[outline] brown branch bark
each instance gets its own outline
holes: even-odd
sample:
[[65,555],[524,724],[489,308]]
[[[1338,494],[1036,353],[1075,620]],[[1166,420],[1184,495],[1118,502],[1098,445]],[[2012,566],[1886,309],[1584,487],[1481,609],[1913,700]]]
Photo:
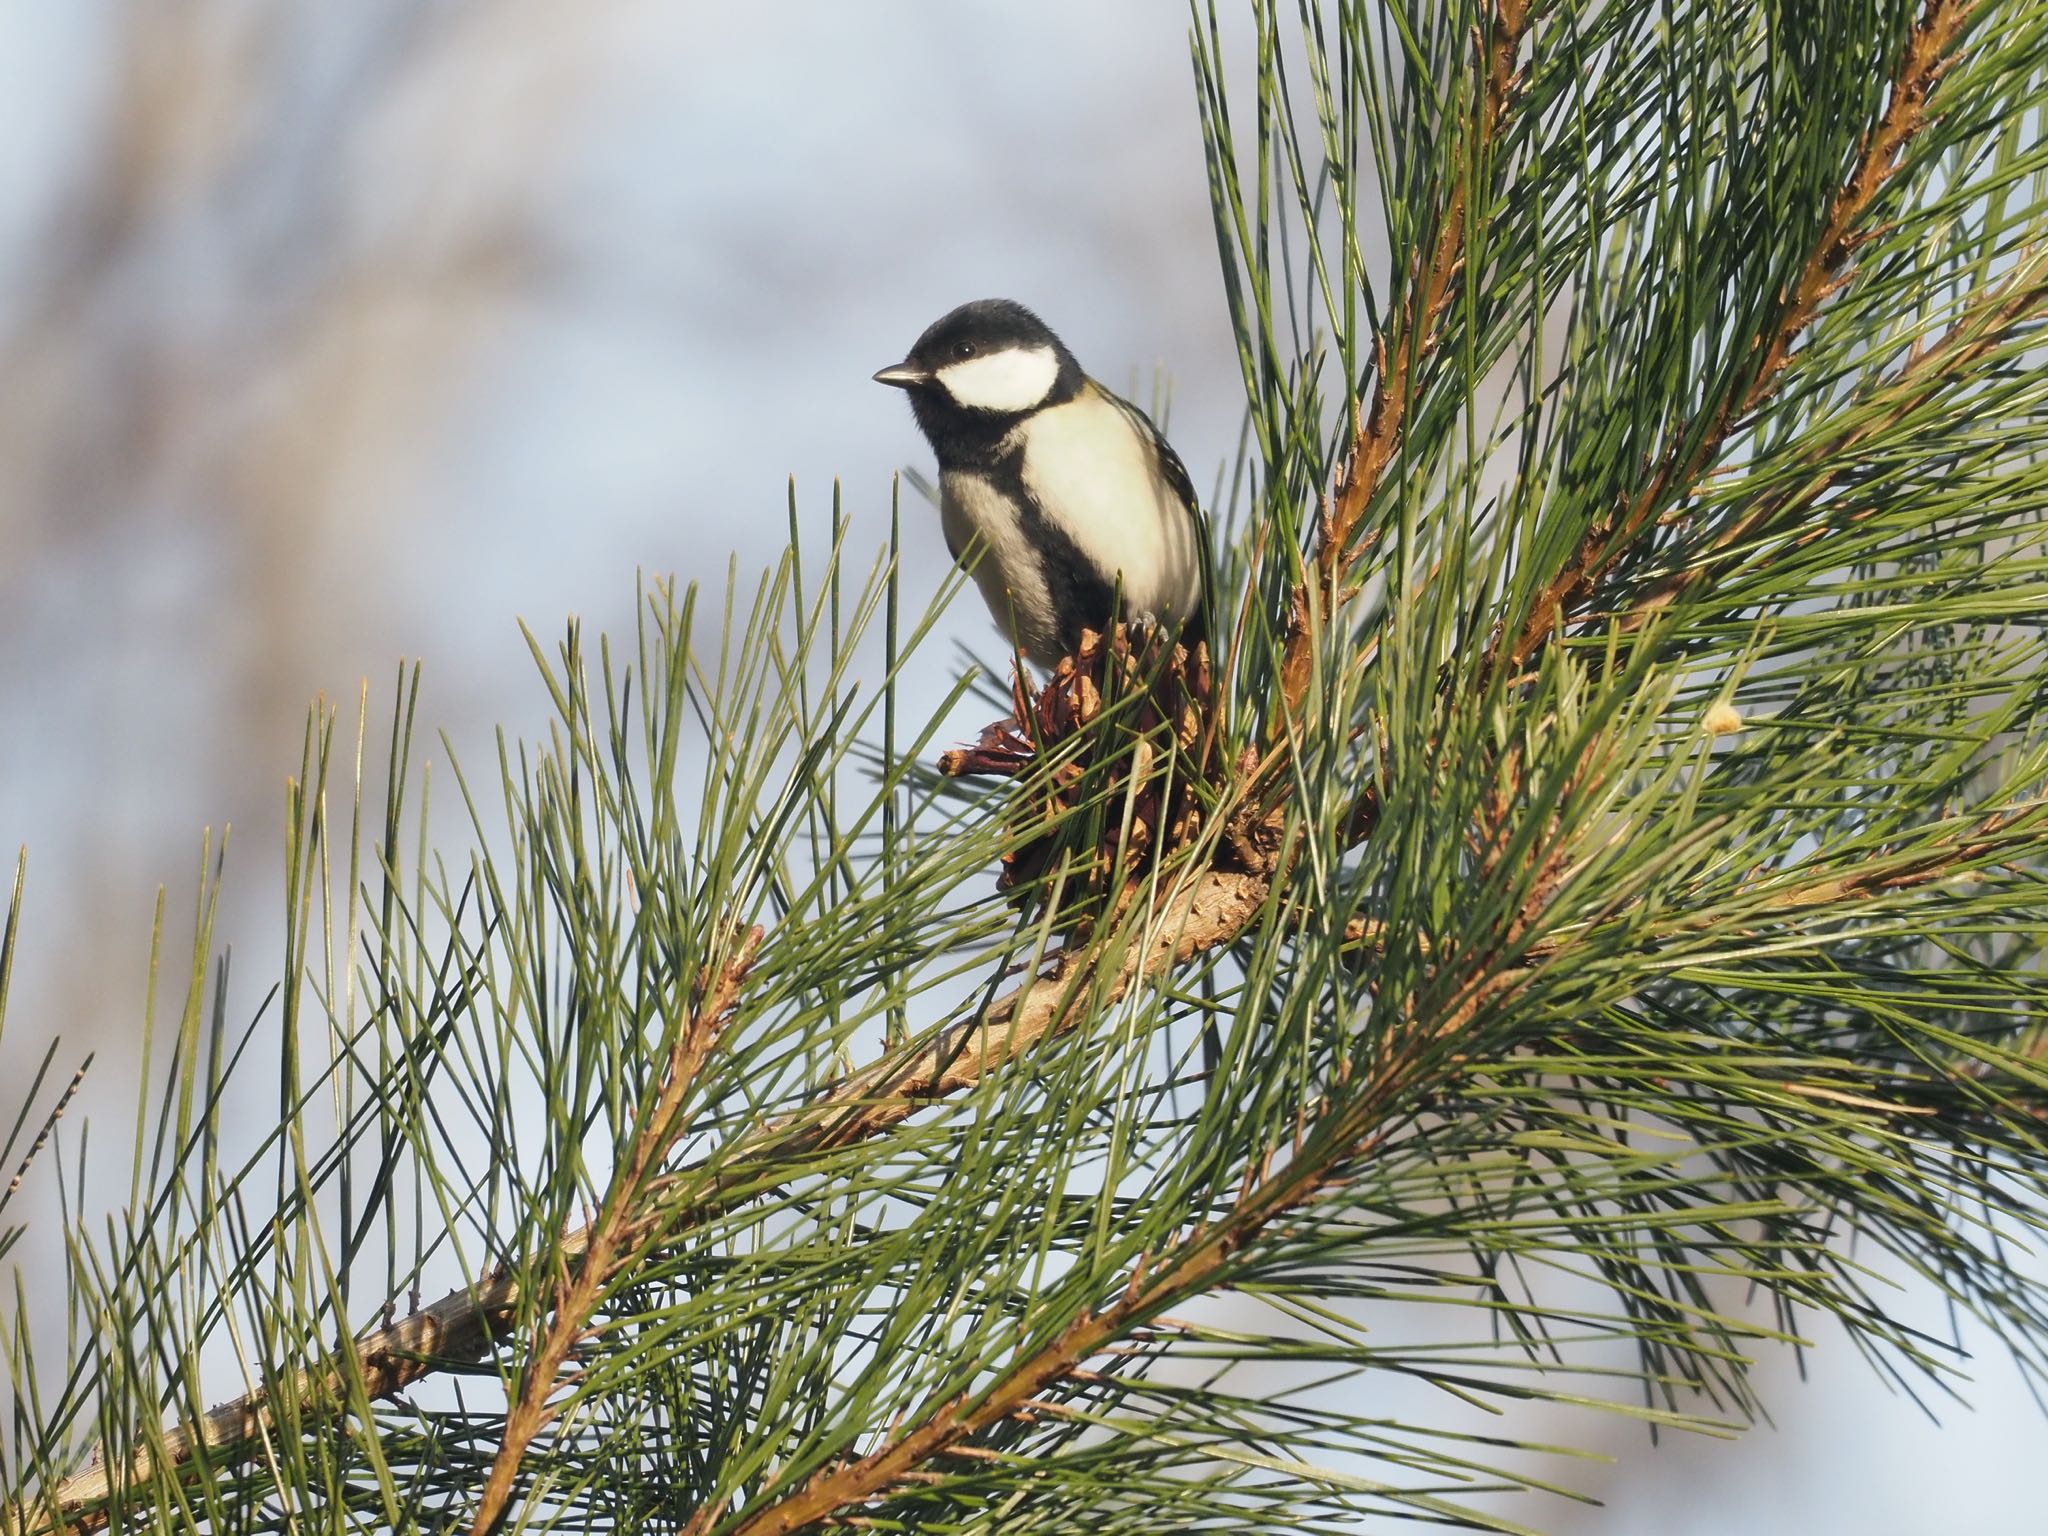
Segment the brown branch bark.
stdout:
[[1851,279],[1854,252],[1865,237],[1861,222],[1898,168],[1905,150],[1926,124],[1930,94],[1957,57],[1955,50],[1978,0],[1926,0],[1921,15],[1909,33],[1880,119],[1832,202],[1818,240],[1768,330],[1751,346],[1758,363],[1741,393],[1730,396],[1690,452],[1679,446],[1613,524],[1603,518],[1588,529],[1571,557],[1539,595],[1524,626],[1506,650],[1505,664],[1510,674],[1520,672],[1534,652],[1558,629],[1671,497],[1690,494],[1738,425],[1772,395],[1793,359],[1793,348],[1825,303]]
[[493,1531],[507,1509],[527,1446],[554,1415],[549,1403],[571,1349],[588,1331],[590,1320],[607,1287],[632,1259],[637,1233],[644,1227],[650,1181],[686,1126],[682,1110],[689,1091],[733,1013],[741,986],[762,943],[763,930],[756,926],[743,935],[734,954],[703,978],[689,1016],[677,1031],[654,1102],[642,1107],[626,1158],[615,1170],[597,1219],[586,1231],[579,1255],[562,1268],[549,1301],[536,1322],[521,1387],[509,1405],[505,1429],[478,1503],[471,1529],[477,1536]]
[[[1436,242],[1418,269],[1407,321],[1389,348],[1383,339],[1376,343],[1375,378],[1370,406],[1357,421],[1353,444],[1326,509],[1314,562],[1314,595],[1323,623],[1341,606],[1357,525],[1402,443],[1419,370],[1437,345],[1439,325],[1463,264],[1470,193],[1462,178],[1453,187],[1438,223]],[[1480,98],[1475,127],[1482,164],[1497,142],[1519,78],[1518,56],[1528,23],[1528,0],[1496,0],[1493,21],[1479,56]],[[1311,676],[1316,628],[1306,579],[1292,593],[1280,673],[1280,709],[1274,718],[1281,733],[1296,719]]]

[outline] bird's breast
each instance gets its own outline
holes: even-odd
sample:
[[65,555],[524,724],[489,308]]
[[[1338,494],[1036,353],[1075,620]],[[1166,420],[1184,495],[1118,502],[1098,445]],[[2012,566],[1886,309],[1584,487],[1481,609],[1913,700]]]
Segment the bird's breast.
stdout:
[[1192,614],[1200,596],[1200,559],[1192,516],[1164,477],[1154,446],[1117,404],[1089,390],[1070,402],[1036,413],[1014,437],[1021,454],[1020,479],[1032,502],[1110,586],[1121,580],[1125,613],[1135,618],[1184,620]]

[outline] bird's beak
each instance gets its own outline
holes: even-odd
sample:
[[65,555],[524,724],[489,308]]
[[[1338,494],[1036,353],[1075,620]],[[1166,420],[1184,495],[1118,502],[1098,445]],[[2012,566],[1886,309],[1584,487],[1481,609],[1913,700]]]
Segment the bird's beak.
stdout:
[[873,375],[874,381],[906,389],[929,384],[933,376],[929,370],[909,362],[904,362],[883,368]]

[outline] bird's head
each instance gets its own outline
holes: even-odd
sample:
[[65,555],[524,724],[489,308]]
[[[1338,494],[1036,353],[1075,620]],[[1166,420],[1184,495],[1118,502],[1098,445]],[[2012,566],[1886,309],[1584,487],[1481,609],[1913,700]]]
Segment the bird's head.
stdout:
[[922,421],[931,413],[966,413],[986,419],[1013,419],[1073,395],[1083,382],[1080,367],[1058,338],[1032,311],[1014,301],[995,299],[965,303],[935,322],[920,336],[904,360],[874,374],[876,381],[906,389]]

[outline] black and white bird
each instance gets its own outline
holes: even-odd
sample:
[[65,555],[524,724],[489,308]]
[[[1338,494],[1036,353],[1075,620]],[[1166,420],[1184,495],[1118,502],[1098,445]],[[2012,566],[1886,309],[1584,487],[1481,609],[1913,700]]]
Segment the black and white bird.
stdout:
[[1082,629],[1104,630],[1113,616],[1162,627],[1193,642],[1201,626],[1205,542],[1195,490],[1182,463],[1146,414],[1088,377],[1060,339],[1030,309],[1006,299],[965,303],[927,328],[903,361],[876,372],[875,380],[904,389],[938,460],[942,526],[953,558],[968,564],[999,628],[1024,657],[1048,671],[1078,646]]

